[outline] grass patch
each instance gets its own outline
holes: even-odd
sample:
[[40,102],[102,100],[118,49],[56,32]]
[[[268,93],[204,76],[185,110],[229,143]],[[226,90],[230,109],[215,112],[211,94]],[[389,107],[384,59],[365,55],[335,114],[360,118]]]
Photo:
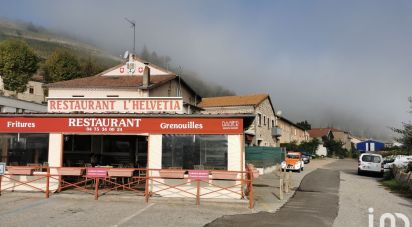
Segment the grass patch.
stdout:
[[393,179],[382,180],[381,182],[383,186],[384,186],[393,192],[401,194],[402,196],[406,196],[407,197],[412,198],[412,191],[410,190],[408,185],[404,183],[398,182],[396,179],[392,178]]

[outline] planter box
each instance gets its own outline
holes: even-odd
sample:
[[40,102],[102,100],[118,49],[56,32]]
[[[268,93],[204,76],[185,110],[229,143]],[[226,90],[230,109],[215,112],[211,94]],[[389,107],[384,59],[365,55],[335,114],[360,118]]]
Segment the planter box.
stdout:
[[33,175],[33,173],[36,168],[34,167],[13,167],[9,166],[8,168],[8,172],[11,174],[22,175]]
[[213,180],[214,179],[229,180],[237,180],[238,173],[232,172],[219,172],[211,171],[212,175]]
[[57,171],[59,175],[66,176],[82,176],[84,174],[84,170],[86,169],[82,168],[73,168],[65,167],[63,168],[59,168]]
[[160,177],[165,178],[166,178],[183,179],[184,177],[185,170],[161,170],[159,171]]
[[132,177],[134,172],[134,169],[109,169],[108,172],[108,176],[111,177]]

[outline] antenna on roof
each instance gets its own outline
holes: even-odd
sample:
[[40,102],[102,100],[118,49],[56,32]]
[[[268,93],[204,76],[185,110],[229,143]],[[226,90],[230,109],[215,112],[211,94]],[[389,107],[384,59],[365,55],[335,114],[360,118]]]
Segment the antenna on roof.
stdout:
[[177,93],[178,93],[177,96],[180,97],[182,96],[181,85],[181,80],[180,78],[183,70],[182,66],[179,65],[177,72],[178,77],[179,89]]
[[131,24],[131,27],[133,27],[134,34],[133,39],[133,54],[137,53],[135,51],[135,26],[136,24],[134,20],[133,21],[128,19],[128,18],[125,17],[125,20]]

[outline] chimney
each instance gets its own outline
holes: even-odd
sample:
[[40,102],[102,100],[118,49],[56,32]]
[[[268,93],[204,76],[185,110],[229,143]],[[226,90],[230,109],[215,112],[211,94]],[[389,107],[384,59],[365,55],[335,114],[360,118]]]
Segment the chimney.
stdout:
[[150,82],[150,69],[148,65],[149,65],[149,63],[145,63],[144,62],[145,66],[143,74],[143,87],[147,88],[148,86],[149,88]]

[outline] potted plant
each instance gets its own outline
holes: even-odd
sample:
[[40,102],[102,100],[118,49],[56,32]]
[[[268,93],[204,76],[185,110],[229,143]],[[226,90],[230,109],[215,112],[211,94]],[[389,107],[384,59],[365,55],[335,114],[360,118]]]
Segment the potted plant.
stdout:
[[9,166],[8,168],[7,166],[9,174],[24,175],[33,175],[34,170],[38,167],[26,166]]
[[132,168],[113,168],[108,170],[108,176],[111,177],[132,177],[134,172],[134,169]]
[[173,169],[163,169],[159,171],[159,173],[160,177],[164,178],[168,178],[183,179],[184,177],[185,170]]
[[238,173],[236,172],[220,171],[211,171],[212,175],[213,180],[214,179],[229,180],[236,180],[238,175]]
[[62,167],[57,169],[58,174],[64,176],[82,176],[84,173],[85,168],[71,167]]

